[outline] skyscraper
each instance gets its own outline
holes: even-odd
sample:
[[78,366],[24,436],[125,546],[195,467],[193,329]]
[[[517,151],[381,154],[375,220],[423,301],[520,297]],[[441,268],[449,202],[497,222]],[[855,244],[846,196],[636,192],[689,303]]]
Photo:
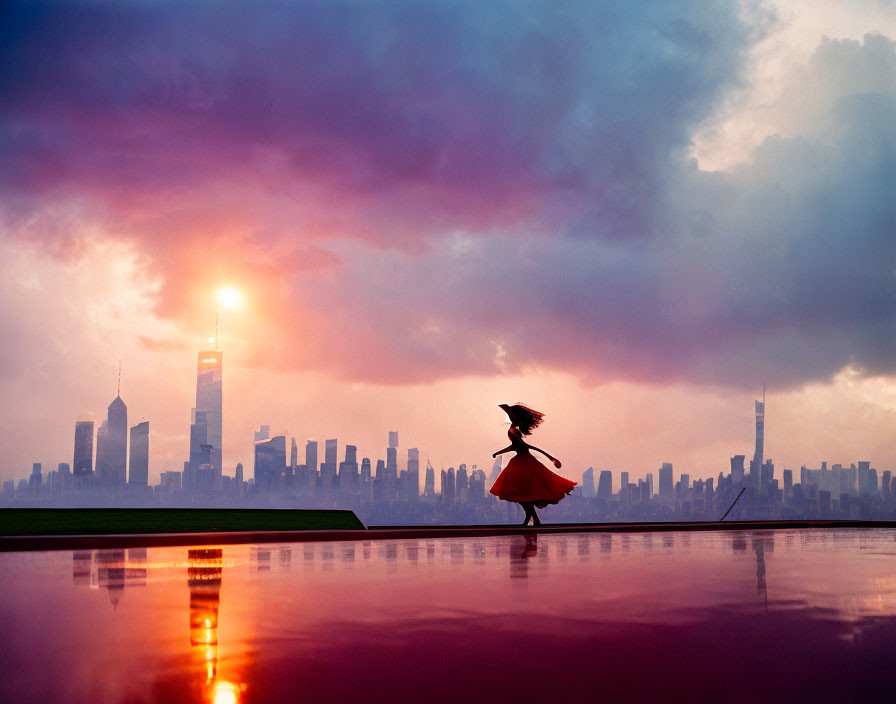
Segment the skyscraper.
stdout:
[[468,482],[468,475],[466,467],[466,464],[460,464],[455,476],[455,497],[458,502],[464,502],[467,500]]
[[754,456],[751,465],[751,483],[758,488],[759,484],[759,476],[764,460],[764,426],[765,404],[765,391],[763,388],[763,401],[755,401],[755,419],[756,431]]
[[338,485],[340,491],[357,494],[360,490],[360,483],[359,466],[357,460],[357,447],[354,445],[346,444],[344,451],[345,457],[343,462],[339,464]]
[[733,485],[739,487],[743,485],[744,481],[744,465],[745,455],[734,455],[730,460],[730,472]]
[[94,428],[94,421],[85,419],[76,422],[75,431],[73,465],[72,465],[74,477],[78,478],[92,474],[93,470]]
[[581,485],[582,487],[582,494],[584,498],[594,498],[595,494],[594,471],[593,467],[589,467],[582,475]]
[[325,440],[325,461],[327,464],[331,464],[335,467],[337,462],[338,446],[338,439],[334,438]]
[[408,462],[407,466],[408,484],[408,498],[413,500],[419,496],[419,450],[416,448],[410,448],[408,451]]
[[194,414],[204,413],[207,427],[206,444],[211,445],[210,456],[210,463],[215,469],[219,475],[222,468],[222,352],[215,350],[199,351],[197,366],[196,402]]
[[599,481],[597,491],[597,498],[609,501],[612,497],[613,493],[612,486],[612,473],[608,470],[601,470],[599,476]]
[[41,463],[33,463],[32,468],[32,472],[29,478],[29,489],[32,495],[36,496],[39,494],[42,483],[42,467]]
[[281,435],[255,443],[254,474],[255,484],[259,491],[265,491],[281,486],[285,472],[286,464],[286,435]]
[[673,465],[664,461],[659,471],[659,493],[661,498],[665,500],[671,500],[674,495],[674,488]]
[[338,438],[325,439],[325,456],[324,461],[320,468],[321,485],[325,495],[336,489],[337,471]]
[[206,412],[193,409],[193,421],[190,428],[190,441],[189,460],[190,464],[194,469],[201,464],[202,445],[208,445],[208,426]]
[[388,447],[396,448],[399,446],[398,435],[398,431],[389,431],[388,436]]
[[392,482],[396,480],[398,475],[397,456],[397,446],[387,446],[386,469],[386,475],[388,480]]
[[128,484],[136,486],[148,486],[149,431],[149,421],[143,421],[130,429],[130,452],[129,461]]
[[441,489],[443,500],[453,504],[455,497],[455,471],[453,467],[450,467],[446,472],[442,471],[442,484]]
[[317,474],[319,468],[318,463],[318,443],[314,440],[309,440],[306,442],[305,455],[305,460],[306,472],[312,475],[312,476]]
[[127,408],[120,396],[116,396],[109,406],[106,419],[97,434],[96,468],[100,485],[108,489],[116,489],[125,483],[127,466],[127,437],[128,433],[127,414]]
[[424,496],[431,497],[435,495],[435,485],[434,487],[435,478],[434,469],[428,460],[425,472],[424,492]]

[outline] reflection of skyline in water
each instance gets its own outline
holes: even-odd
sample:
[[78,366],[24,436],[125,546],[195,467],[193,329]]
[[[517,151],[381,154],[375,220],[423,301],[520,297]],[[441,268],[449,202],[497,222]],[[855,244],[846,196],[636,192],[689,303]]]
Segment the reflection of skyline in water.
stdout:
[[[896,553],[896,531],[843,531],[812,535],[796,531],[628,534],[610,533],[289,544],[190,549],[154,548],[142,551],[80,551],[69,554],[72,582],[45,582],[55,596],[43,602],[86,616],[77,627],[59,629],[59,638],[79,645],[60,646],[84,672],[122,673],[121,691],[145,691],[163,682],[176,701],[189,699],[178,691],[195,691],[194,701],[240,701],[248,691],[256,701],[288,700],[286,682],[301,682],[301,695],[318,701],[327,671],[336,692],[342,692],[364,672],[374,686],[385,686],[396,661],[416,663],[429,679],[450,663],[474,678],[484,676],[466,657],[493,658],[512,670],[515,661],[503,661],[503,651],[522,635],[542,658],[566,658],[575,663],[581,652],[620,652],[605,657],[625,678],[629,662],[638,662],[634,644],[672,680],[671,663],[685,651],[654,651],[668,634],[693,648],[719,638],[732,663],[788,649],[796,660],[779,668],[795,681],[829,669],[803,663],[843,658],[854,667],[871,667],[873,658],[856,665],[842,643],[855,647],[895,635],[896,583],[891,576]],[[709,672],[725,670],[715,651],[698,651],[690,657]],[[95,590],[107,595],[103,600],[72,598]],[[420,659],[438,650],[438,665]],[[1,555],[8,568],[22,557]],[[764,671],[774,672],[778,661],[763,662]],[[550,652],[538,650],[540,639],[550,644]],[[51,553],[38,558],[52,562],[61,556]],[[14,622],[14,629],[27,629],[27,620]],[[52,570],[34,577],[47,581]],[[343,662],[338,675],[330,669]]]
[[122,600],[126,587],[145,587],[147,578],[147,548],[129,548],[128,549],[81,551],[73,551],[72,556],[72,565],[73,585],[84,586],[94,589],[105,589],[114,610]]
[[188,585],[190,597],[189,610],[189,632],[190,644],[199,655],[206,668],[206,684],[211,684],[216,676],[218,649],[218,616],[222,575],[222,564],[223,550],[219,548],[210,549],[189,549],[188,554]]
[[[734,557],[751,552],[756,561],[750,570],[755,578],[755,594],[765,611],[769,607],[767,555],[774,553],[776,540],[780,541],[785,553],[834,550],[844,537],[809,531],[795,531],[779,535],[774,531],[727,531],[711,533],[642,533],[638,535],[612,533],[523,535],[502,537],[304,543],[295,545],[231,546],[220,556],[221,565],[238,566],[248,564],[252,574],[273,576],[292,573],[296,568],[292,552],[301,556],[299,564],[304,571],[341,572],[363,563],[376,570],[377,565],[393,576],[402,570],[448,565],[455,568],[486,567],[497,559],[508,561],[515,579],[529,575],[528,562],[532,557],[542,566],[586,564],[641,555],[680,556],[691,552],[693,543],[698,551],[720,541],[727,544]],[[127,587],[146,586],[148,571],[182,564],[175,559],[154,559],[148,564],[146,547],[145,549],[77,551],[72,553],[72,581],[74,585],[105,589],[114,608],[122,601]],[[881,603],[878,597],[864,599],[852,593],[842,603],[860,611]],[[836,598],[845,594],[814,594],[815,603],[826,608],[837,608]]]

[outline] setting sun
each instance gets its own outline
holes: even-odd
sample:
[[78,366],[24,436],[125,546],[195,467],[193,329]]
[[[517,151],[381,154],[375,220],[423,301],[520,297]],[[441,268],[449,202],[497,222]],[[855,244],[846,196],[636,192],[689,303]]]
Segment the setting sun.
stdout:
[[218,295],[218,300],[220,305],[225,308],[235,308],[240,305],[242,298],[240,291],[232,287],[226,287],[219,290]]

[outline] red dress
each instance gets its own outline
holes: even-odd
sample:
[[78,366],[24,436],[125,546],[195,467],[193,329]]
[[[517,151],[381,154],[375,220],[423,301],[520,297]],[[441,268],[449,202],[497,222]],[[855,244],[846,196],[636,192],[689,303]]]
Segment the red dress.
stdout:
[[551,471],[531,454],[523,441],[520,431],[512,426],[508,433],[512,445],[518,454],[512,458],[489,491],[501,499],[514,502],[533,502],[537,508],[543,508],[550,504],[556,504],[573,490],[577,484]]

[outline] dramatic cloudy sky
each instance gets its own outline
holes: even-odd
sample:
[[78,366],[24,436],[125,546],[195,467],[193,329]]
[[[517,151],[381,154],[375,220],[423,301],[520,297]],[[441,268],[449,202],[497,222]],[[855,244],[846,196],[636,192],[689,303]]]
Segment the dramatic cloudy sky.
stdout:
[[666,460],[695,476],[716,475],[732,453],[752,453],[752,400],[768,382],[767,454],[783,467],[869,459],[881,469],[896,469],[896,10],[891,0],[843,2],[408,2],[196,3],[115,0],[107,2],[4,3],[0,23],[0,479],[24,476],[33,462],[70,461],[75,417],[91,411],[101,417],[115,392],[118,359],[123,361],[122,394],[133,422],[151,420],[151,478],[186,459],[196,352],[214,328],[216,289],[227,284],[243,291],[243,305],[221,317],[225,368],[225,472],[251,457],[252,429],[263,422],[299,438],[338,436],[376,459],[391,428],[441,466],[490,462],[489,453],[506,443],[498,402],[526,401],[549,414],[537,440],[565,461],[564,472],[576,479],[588,465],[642,476]]

